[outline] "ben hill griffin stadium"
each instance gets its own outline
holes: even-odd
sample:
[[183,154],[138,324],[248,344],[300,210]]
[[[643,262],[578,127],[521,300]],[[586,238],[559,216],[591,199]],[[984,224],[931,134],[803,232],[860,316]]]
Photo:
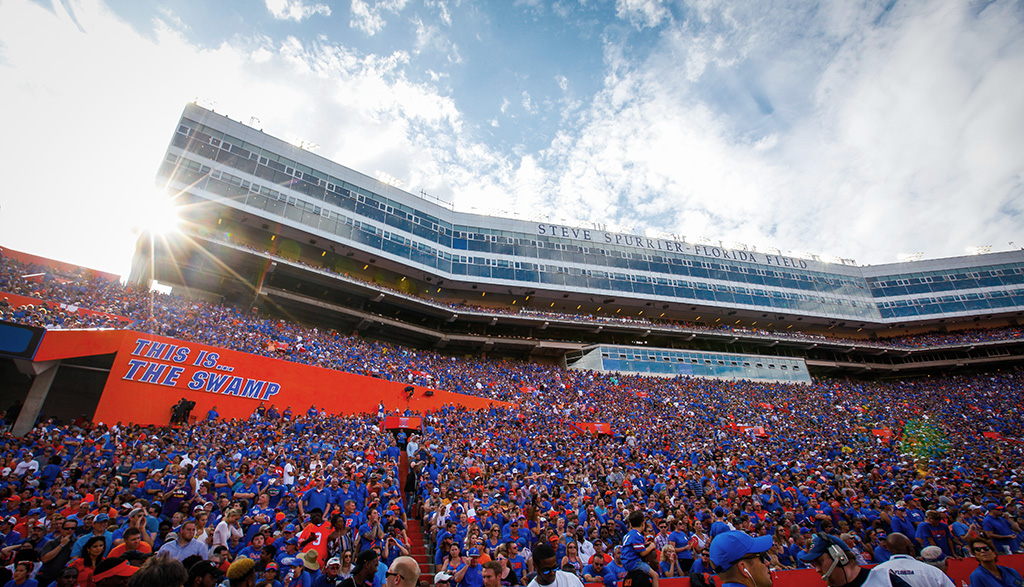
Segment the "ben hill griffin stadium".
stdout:
[[917,331],[1016,324],[1024,312],[1024,250],[861,267],[849,259],[834,263],[665,238],[467,213],[409,193],[191,103],[184,110],[159,169],[158,181],[177,194],[187,226],[196,227],[177,239],[141,239],[131,279],[139,284],[152,280],[235,304],[253,304],[268,311],[283,311],[300,320],[413,346],[469,352],[578,361],[608,345],[803,358],[811,368],[852,371],[906,369],[921,363],[944,366],[1018,356],[1021,349],[998,344],[915,351],[887,348],[872,339]]
[[[1020,364],[1024,343],[1015,333],[1024,313],[1024,250],[870,266],[787,256],[777,251],[740,250],[670,235],[660,237],[455,211],[443,202],[417,196],[194,104],[187,104],[171,136],[156,179],[173,197],[183,222],[181,231],[140,237],[128,281],[146,287],[155,280],[182,294],[344,333],[448,354],[514,358],[577,368],[668,376],[687,376],[809,383],[813,374],[891,377]],[[40,405],[54,378],[38,383],[48,360],[84,368],[72,392],[77,402],[96,405],[95,419],[164,423],[183,385],[129,414],[124,407],[143,384],[128,377],[138,332],[36,332],[30,348],[6,356],[34,379]],[[1003,329],[1008,334],[967,343],[952,336],[937,344],[893,345],[890,337],[976,328]],[[232,359],[266,382],[282,361],[249,355]],[[303,366],[292,383],[277,381],[278,390],[296,389],[322,376],[317,367]],[[379,398],[352,393],[343,409],[374,409]],[[30,396],[29,384],[5,382],[10,390]],[[401,383],[380,382],[389,392],[403,398]]]

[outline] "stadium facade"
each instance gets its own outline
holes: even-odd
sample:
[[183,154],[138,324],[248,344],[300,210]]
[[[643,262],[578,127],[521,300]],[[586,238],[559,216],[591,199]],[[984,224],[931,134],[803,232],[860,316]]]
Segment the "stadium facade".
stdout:
[[433,276],[455,288],[456,284],[572,293],[580,295],[643,300],[729,310],[740,309],[874,324],[1010,313],[1024,310],[1024,251],[862,267],[662,238],[459,212],[400,190],[214,112],[190,103],[183,113],[158,175],[169,187],[239,211],[246,212],[404,266],[410,274]]
[[[546,311],[611,320],[637,320],[784,331],[793,329],[867,338],[904,329],[970,324],[1015,324],[1024,311],[1024,250],[861,267],[849,260],[833,263],[766,252],[695,243],[680,237],[666,238],[461,212],[439,202],[414,195],[195,104],[186,105],[158,172],[158,181],[178,197],[189,228],[188,244],[140,245],[132,278],[138,283],[150,278],[229,298],[275,294],[287,299],[334,303],[330,289],[349,278],[443,304],[513,309],[542,320]],[[290,280],[273,272],[283,258],[294,266],[338,278],[313,280],[317,285],[299,292],[307,276]],[[260,258],[255,262],[232,264],[230,257],[244,252]],[[231,278],[246,281],[245,288],[231,290]],[[374,301],[374,291],[364,290],[366,300]],[[158,260],[154,267],[146,266],[152,256]],[[323,284],[322,293],[309,293]]]

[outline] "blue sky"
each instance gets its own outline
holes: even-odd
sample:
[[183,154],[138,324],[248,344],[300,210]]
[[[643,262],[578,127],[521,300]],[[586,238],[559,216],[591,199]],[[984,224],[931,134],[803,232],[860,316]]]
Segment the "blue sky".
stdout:
[[959,255],[979,244],[1002,250],[1024,246],[1024,2],[923,1],[795,2],[588,0],[474,2],[453,0],[252,0],[247,2],[183,0],[0,0],[0,127],[6,130],[0,153],[6,186],[0,199],[0,244],[118,272],[126,272],[138,223],[153,190],[153,176],[184,103],[194,100],[280,137],[316,143],[318,153],[363,172],[397,179],[410,193],[425,191],[462,209],[685,236],[689,241],[744,245],[883,264],[915,252],[930,258]]

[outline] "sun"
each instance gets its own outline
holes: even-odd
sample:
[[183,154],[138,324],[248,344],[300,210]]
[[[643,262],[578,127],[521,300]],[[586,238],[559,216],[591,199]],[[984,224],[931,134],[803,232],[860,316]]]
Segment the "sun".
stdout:
[[167,235],[178,231],[181,223],[179,209],[173,198],[161,190],[156,190],[142,201],[138,220],[140,229],[154,236]]

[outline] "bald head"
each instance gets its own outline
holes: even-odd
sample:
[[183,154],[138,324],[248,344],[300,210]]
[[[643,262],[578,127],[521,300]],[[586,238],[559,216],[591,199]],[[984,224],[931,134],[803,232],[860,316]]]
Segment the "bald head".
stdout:
[[417,587],[420,575],[420,567],[416,560],[408,556],[402,556],[395,559],[390,566],[389,572],[399,574],[399,580],[396,587]]
[[899,554],[908,555],[912,554],[913,545],[906,535],[897,532],[888,535],[886,541],[887,549],[894,555]]

